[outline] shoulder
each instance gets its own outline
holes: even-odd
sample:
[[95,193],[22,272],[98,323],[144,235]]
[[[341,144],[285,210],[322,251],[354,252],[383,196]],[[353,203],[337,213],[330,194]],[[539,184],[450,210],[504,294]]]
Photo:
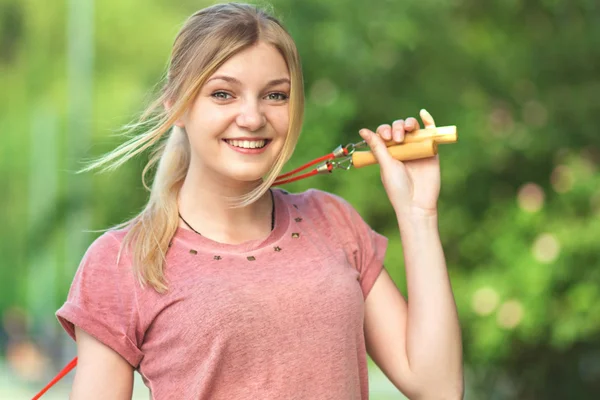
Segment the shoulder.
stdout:
[[92,242],[88,247],[83,258],[111,258],[117,255],[121,246],[125,234],[123,230],[107,230],[95,239]]
[[332,193],[318,189],[311,188],[301,192],[293,193],[287,192],[286,197],[290,203],[297,205],[303,213],[329,221],[340,223],[348,223],[359,215],[351,204],[342,197]]
[[301,192],[290,192],[283,189],[279,189],[286,198],[295,204],[302,204],[316,206],[327,206],[331,205],[336,206],[345,206],[348,204],[346,200],[339,196],[323,190],[312,188],[306,190]]
[[135,295],[138,286],[136,276],[129,258],[121,248],[123,234],[111,230],[102,234],[91,243],[85,252],[75,272],[71,286],[69,298],[76,298],[82,301],[94,301],[118,298],[122,301]]
[[114,229],[106,231],[98,237],[89,245],[84,254],[80,264],[79,269],[86,269],[88,273],[93,270],[106,272],[112,270],[129,270],[129,268],[123,268],[130,265],[122,244],[128,229]]
[[64,304],[56,313],[59,322],[70,336],[76,341],[75,325],[117,352],[136,368],[143,356],[138,347],[138,332],[140,328],[138,302],[138,287],[129,264],[119,260],[120,248],[124,233],[112,230],[103,233],[89,245],[77,269]]

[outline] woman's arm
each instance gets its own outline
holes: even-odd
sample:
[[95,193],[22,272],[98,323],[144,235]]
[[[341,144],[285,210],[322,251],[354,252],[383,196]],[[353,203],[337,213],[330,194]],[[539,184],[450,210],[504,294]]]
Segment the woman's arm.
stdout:
[[[412,117],[405,120],[397,120],[391,125],[381,125],[375,133],[367,129],[362,129],[359,134],[365,139],[380,165],[381,179],[397,217],[403,246],[408,293],[408,305],[386,272],[380,274],[366,300],[365,309],[365,333],[369,353],[396,386],[412,399],[461,399],[463,394],[462,349],[459,321],[438,230],[437,203],[440,191],[440,166],[439,155],[405,162],[396,161],[388,151],[384,140],[393,140],[397,143],[402,143],[406,134],[420,129],[420,123]],[[420,113],[426,128],[435,128],[435,123],[431,115],[424,109]]]
[[461,399],[463,395],[462,348],[459,321],[437,228],[437,217],[432,216],[417,218],[399,218],[403,247],[409,300],[408,305],[385,269],[380,275],[368,295],[365,305],[365,337],[367,349],[371,357],[399,390],[412,399]]
[[116,352],[79,328],[75,327],[78,361],[70,400],[77,400],[111,399],[120,400],[128,400],[132,399],[133,383],[133,367]]

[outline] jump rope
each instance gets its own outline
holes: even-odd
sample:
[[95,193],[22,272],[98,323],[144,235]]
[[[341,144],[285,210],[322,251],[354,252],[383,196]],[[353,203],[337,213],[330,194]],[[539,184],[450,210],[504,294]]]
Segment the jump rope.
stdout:
[[[356,151],[369,146],[365,140],[355,143],[350,143],[345,146],[339,146],[330,153],[315,159],[291,171],[279,176],[272,186],[277,186],[310,177],[319,174],[332,173],[335,169],[349,170],[353,168],[359,168],[377,163],[375,156],[371,151]],[[391,156],[400,161],[408,161],[435,156],[438,152],[438,144],[448,144],[457,142],[457,130],[456,125],[422,129],[405,134],[404,141],[399,144],[392,140],[384,142]],[[31,400],[37,400],[77,365],[77,357],[75,357],[36,395]],[[311,171],[302,174],[298,173],[316,165]]]

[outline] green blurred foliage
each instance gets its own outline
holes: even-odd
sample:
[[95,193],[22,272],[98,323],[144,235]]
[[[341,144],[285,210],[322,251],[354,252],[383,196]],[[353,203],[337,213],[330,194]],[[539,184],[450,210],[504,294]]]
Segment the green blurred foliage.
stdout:
[[[459,143],[440,147],[443,185],[439,206],[440,229],[463,328],[468,398],[495,399],[590,399],[600,392],[600,217],[600,144],[597,129],[600,123],[600,7],[597,1],[441,0],[372,0],[278,0],[272,6],[296,40],[303,60],[307,101],[304,131],[288,170],[344,144],[360,140],[357,130],[417,115],[420,108],[428,108],[439,125],[458,125]],[[147,196],[139,181],[143,158],[111,174],[73,177],[79,161],[111,150],[122,140],[111,134],[143,109],[164,72],[174,36],[188,14],[210,3],[199,1],[99,1],[94,4],[90,110],[83,109],[82,125],[77,125],[79,99],[73,99],[73,76],[69,72],[69,3],[0,0],[0,127],[0,190],[2,194],[0,239],[0,313],[19,308],[32,312],[31,336],[44,334],[46,324],[56,324],[52,312],[63,302],[79,257],[97,234],[81,234],[79,247],[66,246],[70,215],[89,212],[88,229],[101,229],[130,217],[142,207]],[[385,265],[406,294],[401,244],[394,214],[380,182],[378,166],[290,183],[291,192],[313,187],[334,192],[349,200],[373,227],[391,239]],[[38,159],[40,148],[55,149],[51,159]],[[31,300],[48,295],[48,300],[35,307]],[[92,139],[77,144],[78,134]]]

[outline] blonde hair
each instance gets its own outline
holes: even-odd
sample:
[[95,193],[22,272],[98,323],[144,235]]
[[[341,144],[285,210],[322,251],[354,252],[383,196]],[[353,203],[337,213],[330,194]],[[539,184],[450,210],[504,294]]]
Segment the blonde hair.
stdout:
[[[93,162],[80,172],[99,168],[103,171],[115,169],[147,149],[152,149],[151,156],[142,173],[142,181],[146,189],[150,191],[149,199],[143,210],[133,218],[114,227],[118,228],[129,227],[120,249],[128,249],[136,276],[142,285],[151,285],[159,294],[168,290],[164,272],[167,250],[178,226],[178,194],[189,168],[190,158],[190,145],[184,130],[174,125],[191,105],[200,89],[211,75],[225,62],[237,53],[260,42],[272,45],[280,52],[287,64],[291,80],[289,107],[290,120],[287,137],[282,150],[261,184],[247,194],[233,200],[232,207],[243,207],[256,201],[269,189],[294,151],[301,130],[304,108],[303,81],[300,60],[295,43],[286,30],[276,18],[255,6],[237,3],[228,3],[215,5],[198,11],[189,17],[175,38],[167,73],[159,95],[140,116],[137,122],[125,126],[127,132],[138,131],[142,132]],[[156,164],[156,169],[150,189],[146,183],[146,175]],[[168,103],[173,105],[167,108],[163,105]]]

